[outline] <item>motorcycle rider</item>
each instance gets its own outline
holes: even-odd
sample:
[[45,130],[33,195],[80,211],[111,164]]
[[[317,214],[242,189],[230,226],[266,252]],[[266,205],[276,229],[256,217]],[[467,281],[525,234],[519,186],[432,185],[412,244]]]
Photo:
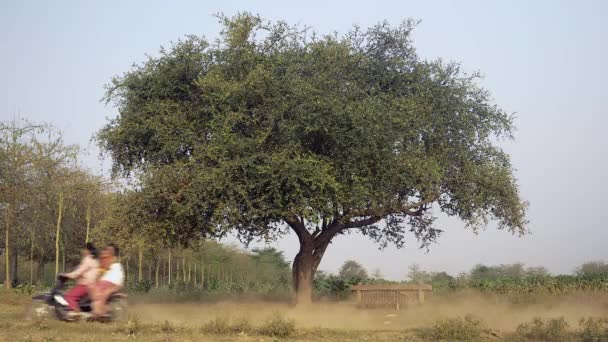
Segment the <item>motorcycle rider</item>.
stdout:
[[91,286],[94,285],[98,274],[99,263],[97,259],[98,255],[98,252],[93,243],[88,242],[82,252],[82,258],[80,263],[74,271],[67,273],[61,275],[67,278],[76,280],[76,285],[69,290],[63,295],[68,304],[70,310],[74,313],[79,313],[79,300],[88,294]]
[[102,317],[106,315],[108,310],[106,303],[109,297],[114,293],[119,291],[123,287],[125,275],[122,266],[117,259],[119,251],[118,247],[111,243],[102,251],[100,259],[101,268],[105,270],[99,279],[94,285],[91,290],[92,307],[94,316],[97,317]]

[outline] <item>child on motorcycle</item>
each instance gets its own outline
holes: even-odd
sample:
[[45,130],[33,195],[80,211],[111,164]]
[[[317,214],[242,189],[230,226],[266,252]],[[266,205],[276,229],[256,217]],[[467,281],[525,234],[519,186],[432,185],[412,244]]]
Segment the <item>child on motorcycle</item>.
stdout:
[[69,273],[63,274],[64,277],[76,280],[76,285],[69,290],[63,295],[68,304],[71,311],[75,313],[79,311],[79,299],[86,296],[89,291],[90,287],[94,285],[97,278],[99,264],[97,260],[98,252],[93,243],[87,243],[85,249],[82,250],[82,260],[76,269]]

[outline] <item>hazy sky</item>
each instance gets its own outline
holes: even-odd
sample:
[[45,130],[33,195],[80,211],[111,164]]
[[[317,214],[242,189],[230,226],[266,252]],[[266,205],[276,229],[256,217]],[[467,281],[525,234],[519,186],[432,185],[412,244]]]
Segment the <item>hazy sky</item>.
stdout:
[[[89,146],[90,155],[84,158],[87,167],[106,173],[108,164],[98,160],[96,147],[89,145],[90,138],[116,111],[100,102],[104,85],[114,75],[127,71],[133,63],[142,61],[146,54],[156,55],[159,47],[190,33],[214,38],[220,30],[213,13],[233,14],[239,11],[252,11],[272,20],[282,19],[311,26],[321,33],[347,31],[354,23],[366,27],[385,19],[395,24],[408,17],[420,19],[421,23],[415,31],[415,45],[422,57],[460,61],[467,71],[480,71],[486,76],[482,84],[494,93],[495,102],[505,110],[517,113],[516,141],[504,145],[512,156],[523,197],[531,203],[529,214],[532,235],[519,238],[490,227],[476,236],[459,221],[443,219],[439,222],[446,232],[427,254],[419,249],[413,237],[405,249],[388,248],[380,252],[372,242],[356,235],[338,237],[329,248],[320,269],[335,271],[346,259],[355,259],[371,270],[378,268],[389,278],[402,279],[409,264],[416,262],[428,270],[445,270],[454,274],[468,269],[477,263],[493,264],[523,262],[530,266],[545,265],[553,272],[571,272],[575,266],[587,260],[608,259],[608,211],[606,207],[608,159],[605,149],[608,145],[606,95],[608,75],[608,1],[297,1],[70,1],[0,1],[0,120],[11,120],[17,113],[32,120],[50,122],[64,130],[67,142]],[[292,235],[277,243],[290,259],[297,251],[297,239]]]

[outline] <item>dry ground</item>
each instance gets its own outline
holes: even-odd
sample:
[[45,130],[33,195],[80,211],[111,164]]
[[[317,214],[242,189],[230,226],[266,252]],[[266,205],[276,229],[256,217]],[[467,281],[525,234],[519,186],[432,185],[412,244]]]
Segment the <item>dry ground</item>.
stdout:
[[[470,293],[443,298],[434,298],[422,306],[409,308],[398,311],[387,309],[360,309],[349,303],[321,303],[306,309],[298,308],[285,304],[259,302],[241,303],[228,302],[218,303],[162,304],[147,303],[141,300],[129,305],[130,316],[136,318],[137,323],[119,323],[107,324],[82,322],[74,323],[65,323],[52,320],[42,321],[24,321],[24,312],[28,302],[28,297],[8,295],[0,292],[0,341],[90,341],[94,340],[115,341],[131,340],[136,341],[280,341],[284,340],[305,341],[416,341],[416,329],[430,326],[439,319],[461,317],[471,314],[483,320],[486,326],[499,335],[505,336],[514,331],[520,323],[529,321],[534,317],[552,318],[564,317],[574,328],[581,317],[608,317],[608,295],[598,295],[555,298],[534,304],[512,304],[498,297],[474,295]],[[247,334],[229,333],[217,335],[202,331],[201,327],[218,317],[230,320],[244,319],[256,326],[262,325],[274,314],[296,322],[296,331],[290,338],[275,338],[252,333]]]

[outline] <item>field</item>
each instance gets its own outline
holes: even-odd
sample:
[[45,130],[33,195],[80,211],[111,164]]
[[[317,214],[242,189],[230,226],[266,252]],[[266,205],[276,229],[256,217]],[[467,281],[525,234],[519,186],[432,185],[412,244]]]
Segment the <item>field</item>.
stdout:
[[[51,320],[23,320],[28,301],[28,296],[3,292],[0,298],[0,341],[79,341],[100,340],[169,341],[173,340],[194,341],[366,341],[480,340],[535,341],[604,341],[608,340],[608,322],[599,317],[608,317],[608,295],[604,293],[583,293],[576,295],[554,296],[527,303],[515,304],[501,297],[463,291],[449,296],[436,296],[423,305],[400,310],[356,308],[351,302],[319,303],[305,309],[286,304],[266,302],[158,303],[153,294],[132,298],[129,310],[129,321],[109,324],[81,322],[75,323],[64,323]],[[581,323],[582,318],[594,317]]]

